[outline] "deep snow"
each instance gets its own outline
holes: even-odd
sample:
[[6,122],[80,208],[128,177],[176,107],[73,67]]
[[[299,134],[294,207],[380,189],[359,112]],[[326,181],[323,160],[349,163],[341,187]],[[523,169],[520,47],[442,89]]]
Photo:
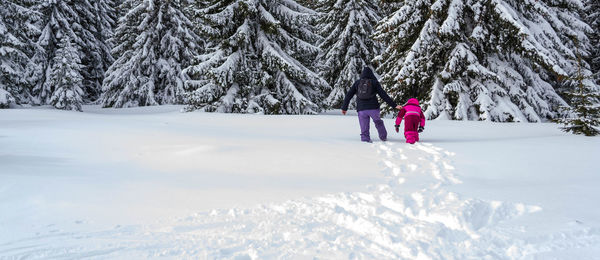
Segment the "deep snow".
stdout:
[[600,151],[600,139],[564,134],[553,124],[502,124],[482,122],[429,121],[421,143],[413,146],[403,143],[402,135],[393,132],[393,119],[385,119],[390,136],[388,142],[360,143],[356,114],[342,116],[335,111],[315,116],[271,116],[204,113],[179,113],[179,106],[121,109],[103,109],[87,105],[82,113],[35,108],[0,110],[0,258],[22,257],[27,258],[143,258],[165,256],[180,258],[239,259],[269,258],[464,259],[505,259],[524,258],[547,259],[600,259],[600,210],[598,206],[600,178],[597,158]]

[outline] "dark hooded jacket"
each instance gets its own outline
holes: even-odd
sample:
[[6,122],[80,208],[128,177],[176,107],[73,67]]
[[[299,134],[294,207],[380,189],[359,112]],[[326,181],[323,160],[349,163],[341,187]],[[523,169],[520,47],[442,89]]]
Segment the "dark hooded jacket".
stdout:
[[357,111],[380,109],[380,105],[377,96],[378,94],[390,107],[396,107],[397,105],[387,94],[382,88],[371,69],[367,67],[365,67],[362,72],[359,80],[354,83],[346,95],[344,102],[342,106],[342,110],[347,111],[350,102],[354,95],[356,94],[358,85],[362,79],[368,79],[372,81],[372,85],[376,93],[374,97],[370,99],[364,99],[356,98],[356,107]]

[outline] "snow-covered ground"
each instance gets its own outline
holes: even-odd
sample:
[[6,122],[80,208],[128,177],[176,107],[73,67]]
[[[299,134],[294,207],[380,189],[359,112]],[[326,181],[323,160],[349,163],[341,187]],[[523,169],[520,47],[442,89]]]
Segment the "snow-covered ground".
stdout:
[[315,116],[271,116],[204,113],[180,113],[178,105],[116,110],[87,106],[82,113],[37,108],[0,110],[0,259],[25,258],[83,258],[87,257],[128,259],[165,257],[199,259],[306,259],[600,259],[600,169],[599,165],[600,139],[572,135],[560,132],[555,124],[502,124],[479,122],[433,121],[428,123],[420,144],[404,144],[402,135],[392,132],[393,119],[385,119],[391,137],[388,142],[360,143],[356,114],[341,116],[335,111]]

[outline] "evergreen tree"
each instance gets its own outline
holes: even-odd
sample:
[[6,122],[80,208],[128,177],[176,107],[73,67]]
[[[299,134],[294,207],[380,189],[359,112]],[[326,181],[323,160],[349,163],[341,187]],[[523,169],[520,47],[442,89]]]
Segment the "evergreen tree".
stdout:
[[5,108],[10,108],[11,106],[12,105],[16,103],[15,99],[12,95],[12,94],[7,91],[2,87],[0,87],[0,109]]
[[80,25],[78,23],[77,13],[73,8],[70,1],[66,0],[43,0],[35,7],[43,15],[40,23],[41,33],[34,46],[34,53],[29,62],[26,74],[32,85],[35,98],[34,103],[39,104],[50,104],[50,100],[56,88],[49,82],[49,78],[52,73],[53,62],[55,61],[56,50],[64,37],[68,37],[72,42],[79,43],[84,42],[75,32],[74,28],[79,29]]
[[59,109],[82,111],[81,106],[83,102],[82,96],[84,95],[82,90],[83,84],[83,77],[80,72],[82,68],[78,50],[72,43],[69,37],[65,36],[61,40],[56,51],[48,80],[46,84],[51,85],[55,89],[50,99],[50,104]]
[[[376,39],[390,43],[381,56],[377,58],[385,86],[396,101],[404,101],[411,97],[416,97],[425,101],[427,118],[447,118],[463,120],[476,120],[538,122],[560,116],[559,107],[567,104],[557,93],[570,89],[574,82],[562,81],[574,73],[576,67],[575,42],[581,43],[583,53],[590,49],[589,38],[584,34],[591,29],[579,17],[584,5],[579,1],[555,0],[540,1],[536,0],[416,0],[403,2],[401,8],[381,21],[377,28]],[[585,63],[582,70],[589,72],[589,67]]]
[[129,9],[130,8],[124,8],[127,6],[122,6],[125,2],[125,0],[113,0],[114,5],[113,5],[116,11],[115,16],[115,22],[118,23],[118,20],[126,14]]
[[572,106],[566,106],[562,107],[567,114],[567,117],[558,119],[557,122],[563,124],[562,130],[576,134],[583,134],[587,136],[595,136],[600,134],[600,107],[598,104],[598,100],[600,100],[600,93],[590,88],[582,83],[579,89],[565,94],[572,100]]
[[578,55],[578,68],[577,75],[572,79],[578,83],[576,88],[572,91],[565,93],[571,102],[572,106],[563,106],[562,108],[568,116],[567,117],[558,119],[557,122],[564,124],[562,130],[576,134],[583,134],[587,136],[594,136],[600,134],[600,105],[600,92],[598,88],[593,88],[593,84],[588,83],[594,78],[591,74],[583,74],[582,58]]
[[323,96],[329,88],[327,82],[315,73],[312,65],[319,49],[313,44],[319,39],[310,23],[315,12],[291,0],[282,1],[274,0],[242,0],[220,1],[213,0],[201,10],[198,24],[204,38],[209,39],[207,50],[194,65],[185,70],[194,79],[188,82],[189,87],[197,89],[190,95],[187,110],[196,110],[241,113],[287,114],[307,114],[320,112]]
[[380,44],[375,42],[370,38],[374,31],[374,27],[380,19],[379,10],[374,1],[366,0],[331,0],[323,4],[327,7],[326,14],[319,23],[324,24],[320,31],[324,38],[319,47],[322,50],[317,59],[323,62],[323,66],[321,70],[321,74],[333,88],[326,100],[326,104],[331,107],[340,108],[346,93],[360,74],[364,66],[370,65],[372,59],[381,52],[381,48]]
[[181,73],[182,69],[188,66],[196,55],[197,43],[197,35],[192,31],[193,24],[183,12],[185,1],[179,0],[164,1],[160,0],[127,0],[119,8],[126,8],[130,11],[124,16],[120,18],[112,42],[116,44],[113,50],[113,55],[116,59],[106,73],[106,77],[103,83],[103,92],[101,98],[101,102],[104,107],[120,107],[143,106],[179,103],[183,103],[185,76]]
[[380,6],[381,14],[385,17],[390,15],[397,11],[399,9],[400,9],[404,1],[405,0],[381,0],[377,2]]
[[28,82],[25,76],[25,69],[32,51],[33,43],[31,39],[38,31],[33,22],[39,17],[39,13],[35,12],[30,7],[32,2],[25,0],[9,0],[0,2],[0,108],[7,108],[11,106],[22,104],[27,104],[31,102],[31,96]]
[[591,32],[590,36],[592,49],[590,57],[591,61],[592,70],[595,74],[596,81],[600,86],[600,1],[596,0],[588,0],[586,6],[586,12],[588,24],[591,26]]
[[101,39],[105,42],[107,42],[111,39],[117,22],[119,17],[119,7],[122,1],[118,0],[97,0],[93,2],[94,8],[97,12],[96,27]]
[[112,0],[72,0],[71,5],[77,13],[75,24],[72,28],[82,41],[76,42],[81,52],[82,62],[84,66],[82,71],[85,96],[88,101],[95,100],[100,96],[101,88],[105,73],[108,68],[114,61],[111,52],[111,46],[108,42],[112,34],[115,24],[115,12]]

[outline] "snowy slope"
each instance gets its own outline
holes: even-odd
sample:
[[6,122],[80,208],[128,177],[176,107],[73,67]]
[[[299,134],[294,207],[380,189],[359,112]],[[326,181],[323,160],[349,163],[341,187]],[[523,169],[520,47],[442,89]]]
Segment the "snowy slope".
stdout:
[[600,252],[600,210],[596,205],[600,195],[597,156],[600,151],[600,139],[569,135],[561,132],[552,124],[498,124],[479,122],[434,121],[428,123],[420,145],[404,145],[402,135],[391,132],[392,119],[386,121],[390,134],[390,142],[360,143],[356,116],[338,116],[337,111],[315,116],[269,116],[178,112],[181,107],[169,106],[113,110],[87,106],[82,113],[42,109],[0,110],[0,258],[152,258],[161,256],[196,259],[346,258],[353,259],[554,259],[598,259]]

